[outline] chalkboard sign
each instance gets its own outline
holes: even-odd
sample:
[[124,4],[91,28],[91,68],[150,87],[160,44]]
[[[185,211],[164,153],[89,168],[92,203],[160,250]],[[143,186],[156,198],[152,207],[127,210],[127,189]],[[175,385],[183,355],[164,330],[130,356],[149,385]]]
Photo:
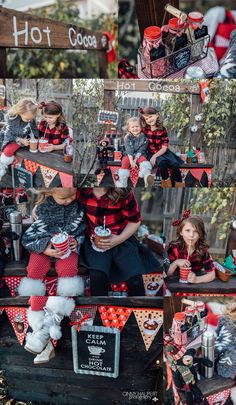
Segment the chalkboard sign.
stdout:
[[73,358],[74,372],[80,374],[93,375],[117,378],[119,374],[120,337],[120,331],[115,328],[108,328],[100,326],[81,326],[80,331],[77,331],[77,326],[72,326],[72,342]]
[[98,119],[98,123],[105,124],[112,124],[116,126],[118,123],[119,114],[116,112],[108,111],[104,110],[100,110],[99,112]]
[[150,52],[150,58],[151,62],[152,62],[158,59],[166,56],[166,52],[165,47],[164,45],[159,45],[159,47],[157,48],[152,48]]
[[189,64],[191,56],[191,48],[187,48],[180,51],[175,55],[173,55],[173,64],[176,69],[181,69],[185,68]]
[[18,187],[20,187],[29,188],[33,186],[33,177],[32,173],[23,168],[16,167],[12,167],[12,178],[13,188]]
[[186,47],[188,45],[188,41],[187,34],[183,33],[180,37],[177,36],[175,40],[173,42],[174,48],[174,52]]
[[203,26],[202,28],[197,28],[194,32],[195,39],[197,40],[204,37],[208,35],[208,30],[207,26]]
[[195,324],[192,328],[187,331],[187,337],[191,339],[192,340],[196,339],[200,334],[200,326],[199,324]]

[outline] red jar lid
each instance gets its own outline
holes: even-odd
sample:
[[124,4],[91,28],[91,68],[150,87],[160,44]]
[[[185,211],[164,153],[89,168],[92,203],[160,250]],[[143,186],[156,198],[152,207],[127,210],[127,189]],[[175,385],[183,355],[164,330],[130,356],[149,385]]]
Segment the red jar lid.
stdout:
[[174,319],[179,322],[184,321],[185,317],[185,313],[181,312],[179,312],[174,315]]
[[203,14],[199,12],[191,12],[188,14],[188,18],[189,22],[198,23],[199,23],[203,22],[204,18]]
[[168,27],[173,30],[177,31],[182,29],[185,28],[185,23],[184,21],[180,21],[180,19],[178,18],[171,18],[168,22]]
[[188,314],[193,314],[195,312],[195,308],[193,307],[186,307],[185,309],[185,313]]
[[203,302],[199,302],[201,301],[197,302],[197,308],[205,308],[205,303]]
[[162,37],[162,32],[160,27],[156,26],[148,26],[144,31],[144,38],[150,40],[154,40],[158,39]]

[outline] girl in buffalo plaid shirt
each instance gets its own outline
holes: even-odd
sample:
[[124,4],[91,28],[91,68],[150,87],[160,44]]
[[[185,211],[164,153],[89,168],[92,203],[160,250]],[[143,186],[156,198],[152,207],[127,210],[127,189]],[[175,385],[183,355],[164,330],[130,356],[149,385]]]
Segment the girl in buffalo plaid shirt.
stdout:
[[[92,295],[108,295],[109,287],[110,282],[117,282],[126,281],[130,295],[145,295],[142,277],[142,274],[157,272],[160,268],[160,264],[149,251],[138,242],[134,235],[141,223],[141,218],[139,208],[132,192],[125,189],[86,188],[78,191],[77,198],[84,207],[85,216],[87,225],[86,232],[87,237],[81,251],[81,259],[83,264],[90,269],[90,278]],[[103,226],[105,217],[105,226],[111,230],[111,237],[104,239],[96,246],[102,251],[94,251],[93,244],[94,231],[97,226]]]
[[43,102],[40,104],[42,111],[43,118],[39,125],[39,138],[47,139],[49,143],[47,147],[47,151],[51,152],[55,150],[63,150],[67,139],[69,142],[69,129],[66,124],[61,105],[55,101],[51,101],[47,103]]
[[[158,110],[152,107],[146,107],[140,110],[141,116],[141,120],[144,126],[143,131],[147,137],[149,141],[149,154],[150,162],[153,167],[159,167],[160,173],[162,179],[161,184],[163,188],[171,188],[173,179],[175,187],[183,187],[184,185],[181,174],[180,167],[181,164],[184,163],[179,157],[169,150],[169,141],[166,129],[164,128],[162,120],[160,114]],[[172,180],[171,180],[169,172],[170,168],[172,173]]]
[[[206,235],[203,220],[197,216],[190,216],[174,223],[173,226],[177,225],[177,239],[169,244],[167,251],[169,258],[171,264],[167,273],[167,276],[172,276],[175,272],[175,271],[181,267],[191,267],[191,270],[188,276],[188,283],[199,283],[212,281],[215,277],[215,267],[211,256],[208,251],[208,246],[206,242]],[[203,268],[206,274],[202,275],[199,274]]]

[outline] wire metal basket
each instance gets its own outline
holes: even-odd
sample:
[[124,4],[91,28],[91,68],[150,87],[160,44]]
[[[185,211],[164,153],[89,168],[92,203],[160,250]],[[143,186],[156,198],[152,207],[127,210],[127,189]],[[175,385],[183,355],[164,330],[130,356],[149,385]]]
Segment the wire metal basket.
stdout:
[[186,346],[190,344],[193,341],[200,336],[206,331],[207,327],[207,318],[209,317],[205,316],[207,317],[202,318],[200,322],[198,322],[191,327],[186,331],[182,333],[179,332],[177,337],[176,335],[176,331],[174,334],[172,328],[170,328],[169,333],[169,334],[173,340],[174,341],[178,340],[178,345],[182,346]]
[[144,49],[141,46],[138,51],[138,64],[140,68],[144,75],[148,78],[163,78],[183,69],[199,60],[203,59],[207,56],[208,52],[208,46],[210,41],[210,37],[211,36],[207,35],[192,43],[189,42],[187,46],[164,57],[158,59],[152,62],[146,60],[143,54]]

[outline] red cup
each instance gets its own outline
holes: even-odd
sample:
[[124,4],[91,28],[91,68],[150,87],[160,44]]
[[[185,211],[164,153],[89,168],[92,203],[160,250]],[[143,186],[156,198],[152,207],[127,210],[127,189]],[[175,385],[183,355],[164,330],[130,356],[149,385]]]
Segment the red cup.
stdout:
[[114,161],[121,161],[122,157],[122,152],[118,151],[115,151],[114,154]]
[[[70,242],[69,235],[66,233],[59,233],[55,235],[54,235],[51,240],[52,244],[53,244],[54,248],[64,253],[65,254],[67,254],[69,250],[69,240]],[[61,239],[63,239],[60,243],[60,240],[58,243],[57,239],[61,236]]]
[[188,276],[191,270],[191,267],[180,267],[179,272],[180,270],[180,275],[179,282],[182,283],[188,283]]
[[39,139],[38,147],[39,151],[43,153],[47,151],[47,147],[49,142],[47,141],[49,140],[43,139]]

